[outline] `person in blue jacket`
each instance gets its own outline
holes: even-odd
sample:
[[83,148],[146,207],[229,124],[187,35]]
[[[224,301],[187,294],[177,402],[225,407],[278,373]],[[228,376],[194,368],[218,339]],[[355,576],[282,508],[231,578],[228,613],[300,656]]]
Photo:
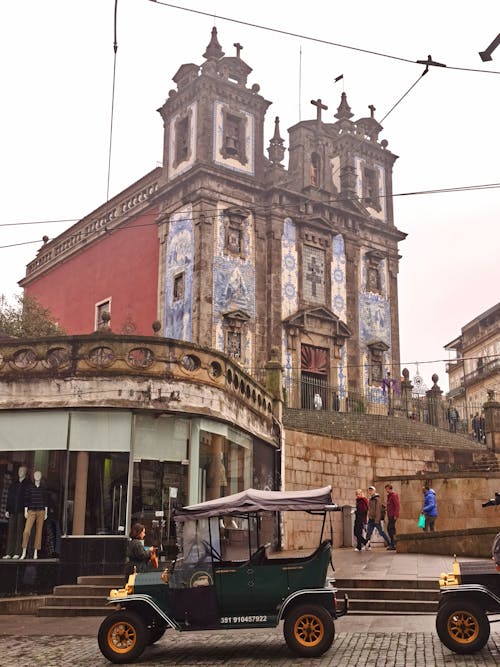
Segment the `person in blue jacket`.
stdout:
[[425,524],[424,531],[435,531],[435,521],[438,515],[436,497],[435,491],[427,484],[422,487],[424,495],[424,502],[422,512],[425,517]]

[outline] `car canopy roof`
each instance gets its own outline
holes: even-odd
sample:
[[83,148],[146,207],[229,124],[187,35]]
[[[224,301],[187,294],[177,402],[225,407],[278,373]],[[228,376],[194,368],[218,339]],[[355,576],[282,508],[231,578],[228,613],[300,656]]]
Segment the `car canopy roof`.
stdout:
[[248,489],[242,492],[182,508],[175,511],[175,521],[182,521],[221,516],[231,514],[246,514],[261,511],[321,511],[332,509],[331,486],[317,489],[285,492],[277,491],[265,491],[254,489]]

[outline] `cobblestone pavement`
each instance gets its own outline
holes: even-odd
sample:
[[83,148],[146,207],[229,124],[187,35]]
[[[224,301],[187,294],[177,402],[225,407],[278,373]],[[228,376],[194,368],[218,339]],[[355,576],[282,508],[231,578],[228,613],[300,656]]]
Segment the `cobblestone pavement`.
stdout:
[[[264,630],[228,631],[213,633],[168,634],[154,646],[148,648],[135,664],[153,667],[176,665],[187,667],[214,665],[227,665],[242,667],[262,667],[299,665],[303,667],[426,667],[482,667],[500,665],[500,635],[493,633],[486,647],[479,653],[469,656],[456,655],[443,646],[434,632],[349,633],[341,632],[337,634],[332,647],[322,658],[306,660],[292,656],[285,644],[280,629],[275,631]],[[0,664],[4,667],[84,667],[102,667],[111,665],[100,653],[95,637],[84,636],[74,637],[46,635],[36,637],[0,636]]]

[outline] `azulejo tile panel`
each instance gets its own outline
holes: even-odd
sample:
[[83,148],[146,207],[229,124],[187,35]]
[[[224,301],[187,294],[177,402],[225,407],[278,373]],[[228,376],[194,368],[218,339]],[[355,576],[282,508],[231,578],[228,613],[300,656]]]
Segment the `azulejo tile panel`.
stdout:
[[[165,336],[187,341],[192,341],[192,304],[194,253],[194,233],[191,206],[188,206],[174,214],[171,218],[167,240],[165,296]],[[174,297],[174,279],[183,273],[183,295]]]
[[298,256],[296,242],[296,226],[290,218],[286,218],[284,222],[284,231],[282,239],[282,264],[281,268],[282,276],[282,317],[283,319],[296,312],[298,308]]

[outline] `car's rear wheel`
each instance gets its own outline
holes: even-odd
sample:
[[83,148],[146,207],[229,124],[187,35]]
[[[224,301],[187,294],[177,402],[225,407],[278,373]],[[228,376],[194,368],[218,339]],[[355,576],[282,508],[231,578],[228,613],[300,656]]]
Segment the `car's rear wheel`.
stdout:
[[131,662],[142,654],[148,643],[148,631],[142,619],[135,613],[131,611],[118,611],[111,614],[102,622],[98,634],[98,642],[100,650],[105,657],[112,662],[117,663],[124,663]]
[[446,600],[439,606],[436,618],[436,629],[441,642],[448,648],[458,654],[465,654],[474,653],[482,649],[488,641],[490,633],[490,625],[486,613],[478,604],[460,598]]
[[323,606],[315,604],[303,604],[294,608],[287,614],[284,624],[284,635],[287,645],[295,654],[305,657],[317,657],[322,655],[331,647],[335,633],[334,623],[330,614]]

